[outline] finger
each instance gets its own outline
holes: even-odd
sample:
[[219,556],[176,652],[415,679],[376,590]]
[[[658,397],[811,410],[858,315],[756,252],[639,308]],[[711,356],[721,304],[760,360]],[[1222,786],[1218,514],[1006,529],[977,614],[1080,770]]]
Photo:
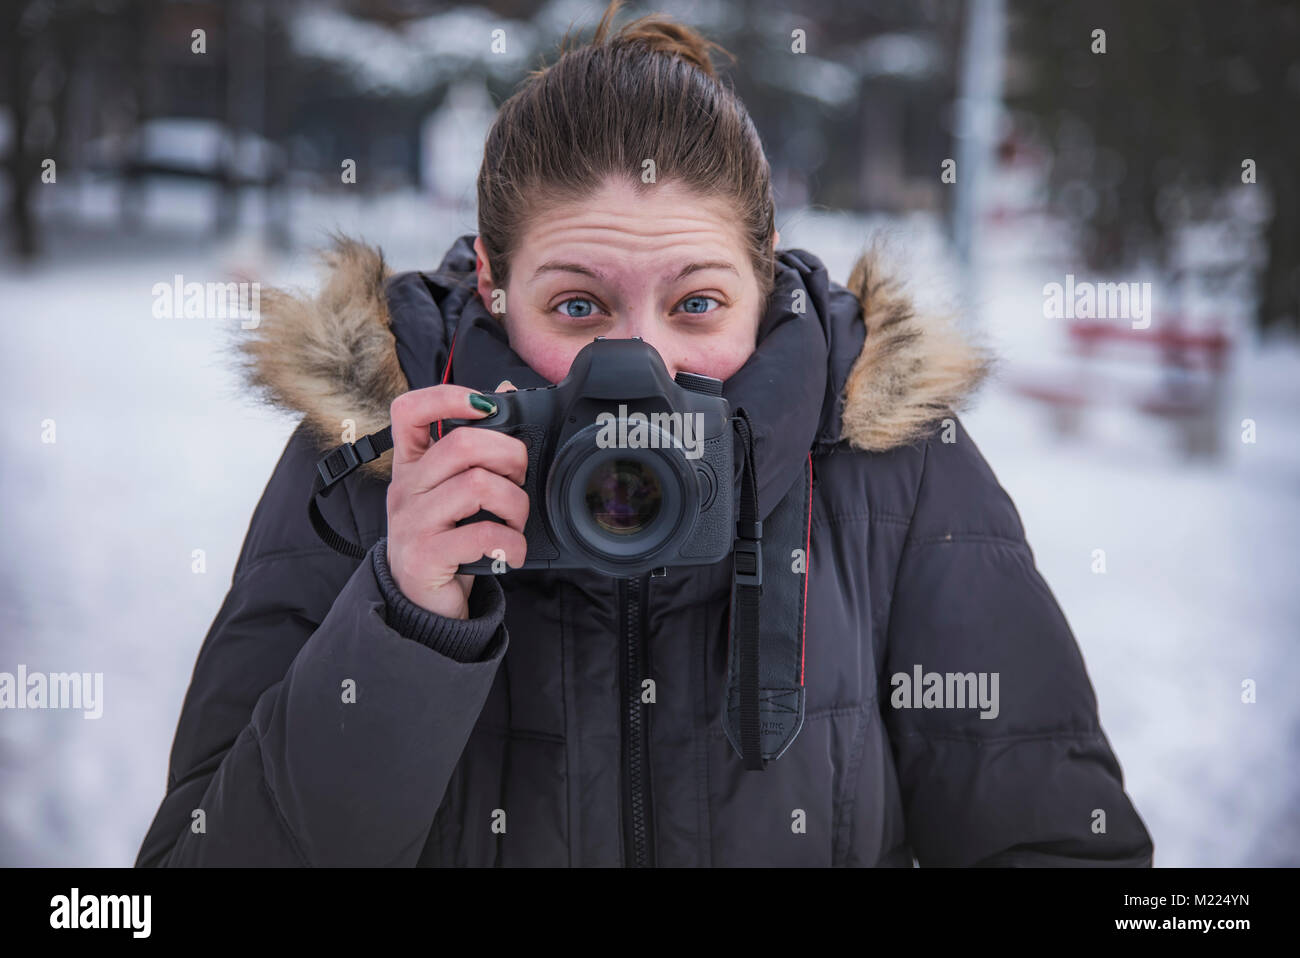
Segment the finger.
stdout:
[[448,384],[442,384],[409,391],[397,397],[390,406],[390,415],[394,445],[394,465],[410,463],[419,459],[433,442],[428,426],[442,419],[457,418],[479,419],[491,414],[475,408],[470,402],[470,395],[483,395],[465,387]]
[[508,380],[503,380],[496,388],[493,392],[498,392],[517,391],[517,388]]
[[398,515],[406,516],[409,508],[418,508],[426,528],[433,532],[440,532],[454,527],[457,521],[473,516],[481,509],[491,512],[506,522],[510,527],[523,531],[529,508],[529,497],[523,489],[501,475],[479,467],[475,467],[455,475],[416,501],[420,504],[403,505]]
[[525,564],[528,543],[522,533],[508,526],[486,520],[455,527],[429,539],[424,547],[416,551],[425,568],[432,570],[449,570],[454,574],[458,566],[476,562],[483,558],[504,560],[509,567],[518,568]]
[[481,467],[506,477],[521,487],[525,481],[528,462],[528,449],[520,439],[486,428],[458,427],[445,434],[410,472],[403,480],[410,492],[419,493],[433,489],[458,473],[473,467]]

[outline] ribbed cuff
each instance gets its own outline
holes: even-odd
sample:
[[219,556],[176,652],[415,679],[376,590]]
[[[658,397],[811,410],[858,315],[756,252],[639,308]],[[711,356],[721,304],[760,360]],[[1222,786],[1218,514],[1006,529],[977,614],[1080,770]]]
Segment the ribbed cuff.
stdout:
[[464,620],[447,617],[430,611],[410,601],[397,586],[387,563],[386,537],[379,539],[372,550],[372,565],[386,604],[385,617],[387,624],[401,635],[419,642],[452,659],[462,663],[480,661],[503,623],[506,597],[500,585],[492,575],[477,576],[468,598],[468,618]]

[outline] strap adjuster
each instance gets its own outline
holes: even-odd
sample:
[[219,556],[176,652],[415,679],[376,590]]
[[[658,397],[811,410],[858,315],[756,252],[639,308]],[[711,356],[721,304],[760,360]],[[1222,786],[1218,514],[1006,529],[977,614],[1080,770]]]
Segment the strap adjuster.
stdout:
[[323,488],[328,488],[350,473],[365,461],[357,453],[353,443],[345,443],[330,452],[317,463],[317,470],[323,484]]
[[734,582],[739,586],[762,587],[762,544],[760,540],[746,539],[737,539],[733,546],[734,566]]

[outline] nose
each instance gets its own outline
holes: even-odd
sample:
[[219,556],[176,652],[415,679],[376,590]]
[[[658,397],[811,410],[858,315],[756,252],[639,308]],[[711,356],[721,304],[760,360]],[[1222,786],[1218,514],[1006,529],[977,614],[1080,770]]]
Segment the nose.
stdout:
[[670,377],[675,377],[679,370],[676,358],[673,354],[669,344],[663,334],[663,327],[649,311],[639,310],[625,315],[626,322],[623,330],[618,333],[622,338],[639,338],[644,342],[656,349],[668,370]]
[[651,338],[642,336],[642,340],[655,349],[658,353],[668,371],[669,378],[675,378],[679,370],[675,359],[671,353],[662,345],[656,342]]

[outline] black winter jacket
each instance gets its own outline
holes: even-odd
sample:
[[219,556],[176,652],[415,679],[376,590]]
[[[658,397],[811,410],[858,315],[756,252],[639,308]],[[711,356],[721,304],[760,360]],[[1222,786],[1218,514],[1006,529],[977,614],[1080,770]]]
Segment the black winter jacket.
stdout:
[[[725,387],[754,419],[760,512],[768,513],[811,459],[813,472],[804,653],[806,713],[802,730],[783,756],[749,772],[722,732],[731,561],[625,581],[582,571],[515,572],[477,579],[466,622],[436,616],[405,600],[385,561],[387,454],[351,475],[323,507],[332,524],[369,551],[360,562],[330,551],[313,532],[305,507],[317,460],[352,425],[357,437],[384,428],[396,395],[444,380],[490,392],[504,378],[521,387],[545,383],[515,355],[474,290],[473,235],[459,238],[437,272],[390,273],[377,250],[343,240],[329,256],[332,269],[318,297],[263,296],[263,321],[245,345],[251,382],[276,403],[303,413],[253,515],[228,594],[200,650],[172,746],[166,794],[138,854],[137,865],[869,866],[958,865],[1151,865],[1154,849],[1099,722],[1094,692],[1069,625],[1037,569],[1016,510],[956,415],[990,367],[987,355],[945,324],[922,316],[868,253],[841,287],[811,253],[785,249],[755,354]],[[998,673],[999,709],[926,708],[894,677],[920,673]],[[641,678],[655,679],[655,703],[641,703]]]

